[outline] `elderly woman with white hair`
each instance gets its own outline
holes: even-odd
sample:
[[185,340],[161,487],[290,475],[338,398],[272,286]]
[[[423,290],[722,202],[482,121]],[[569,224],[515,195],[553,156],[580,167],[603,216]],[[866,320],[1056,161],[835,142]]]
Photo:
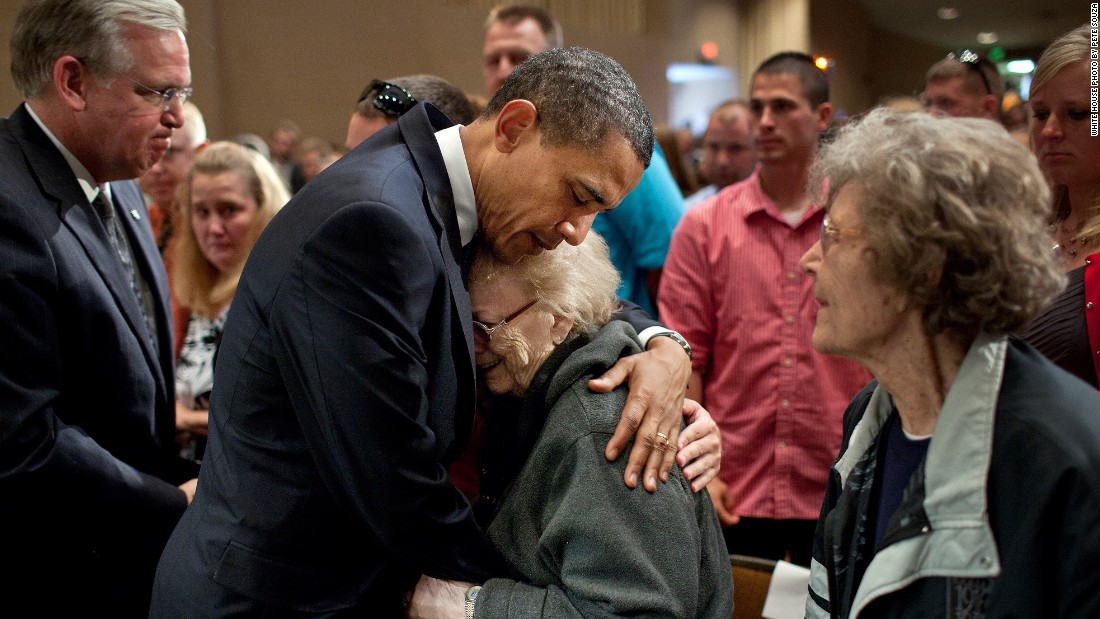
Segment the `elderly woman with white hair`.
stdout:
[[1010,334],[1030,322],[1061,288],[1065,280],[1045,226],[1050,193],[1033,157],[999,126],[986,120],[937,118],[882,110],[847,128],[820,154],[811,187],[828,179],[822,238],[802,258],[802,268],[815,279],[814,294],[820,305],[812,341],[817,350],[858,360],[876,377],[846,410],[842,452],[832,470],[816,536],[807,610],[808,617],[1096,617],[1100,609],[1100,395]]
[[481,495],[474,507],[493,544],[510,560],[522,580],[496,578],[479,585],[422,578],[413,599],[408,616],[426,618],[457,616],[465,608],[467,617],[702,617],[728,619],[734,605],[728,553],[707,491],[694,494],[678,465],[667,482],[651,493],[623,485],[625,461],[608,462],[603,454],[625,404],[626,390],[598,394],[587,388],[588,379],[600,375],[622,357],[642,350],[632,326],[610,318],[617,309],[618,275],[610,260],[606,243],[593,232],[578,246],[565,245],[510,265],[498,262],[485,250],[472,263],[469,288],[474,318],[475,358],[486,390],[503,398],[487,413],[482,452],[483,471]]

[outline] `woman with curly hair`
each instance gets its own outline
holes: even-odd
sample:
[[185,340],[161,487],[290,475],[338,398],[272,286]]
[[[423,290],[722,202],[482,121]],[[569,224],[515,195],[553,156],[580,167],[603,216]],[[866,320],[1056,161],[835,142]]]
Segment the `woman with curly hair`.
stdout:
[[832,469],[815,539],[807,617],[1099,617],[1100,613],[1100,394],[1056,366],[1029,345],[1009,336],[1030,322],[1061,289],[1065,278],[1045,227],[1051,193],[1033,157],[998,125],[986,120],[942,118],[880,110],[844,130],[819,158],[811,188],[829,179],[821,240],[802,257],[802,268],[815,279],[814,294],[820,304],[812,343],[819,352],[849,357],[863,364],[876,378],[848,405],[842,452]]

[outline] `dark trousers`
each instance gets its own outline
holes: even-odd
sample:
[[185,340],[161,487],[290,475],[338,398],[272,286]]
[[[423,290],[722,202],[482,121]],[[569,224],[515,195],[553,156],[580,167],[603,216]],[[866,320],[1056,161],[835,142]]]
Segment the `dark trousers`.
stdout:
[[732,554],[744,555],[784,561],[808,567],[810,563],[816,520],[781,520],[750,518],[742,517],[737,525],[724,528],[724,533],[728,550]]

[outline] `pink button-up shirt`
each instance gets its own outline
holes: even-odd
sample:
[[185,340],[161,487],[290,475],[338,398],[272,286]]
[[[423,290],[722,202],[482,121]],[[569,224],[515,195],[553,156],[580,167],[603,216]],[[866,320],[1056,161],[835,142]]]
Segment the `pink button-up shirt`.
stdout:
[[720,478],[728,484],[737,504],[735,512],[742,516],[773,519],[818,519],[828,472],[840,449],[843,412],[852,396],[870,380],[870,374],[854,361],[818,354],[811,345],[817,305],[812,295],[812,279],[800,271],[799,259],[819,238],[823,209],[810,207],[793,226],[763,191],[756,173],[722,192],[688,211],[674,233],[662,276],[659,297],[661,321],[687,338],[694,351],[693,369],[704,376],[704,405],[719,424],[724,442]]

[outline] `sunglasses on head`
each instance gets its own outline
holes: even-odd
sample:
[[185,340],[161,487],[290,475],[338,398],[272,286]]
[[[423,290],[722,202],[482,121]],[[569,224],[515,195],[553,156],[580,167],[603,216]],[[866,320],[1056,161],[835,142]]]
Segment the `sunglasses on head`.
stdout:
[[389,116],[399,117],[415,106],[418,102],[414,96],[403,88],[394,84],[379,80],[373,80],[357,102],[361,102],[373,96],[371,103],[377,109]]
[[978,54],[968,49],[957,52],[953,52],[948,54],[947,58],[956,60],[966,66],[977,72],[988,94],[993,94],[991,85],[982,67],[981,58]]

